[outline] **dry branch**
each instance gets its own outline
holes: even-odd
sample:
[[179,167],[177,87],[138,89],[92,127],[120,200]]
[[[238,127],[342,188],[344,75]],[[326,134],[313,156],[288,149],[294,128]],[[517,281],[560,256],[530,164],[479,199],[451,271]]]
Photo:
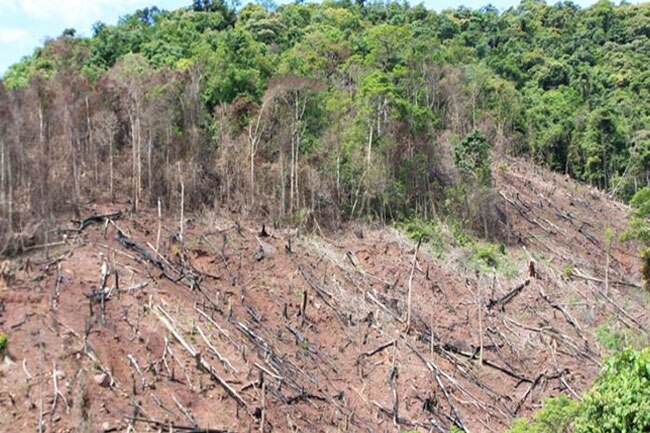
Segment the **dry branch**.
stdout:
[[133,355],[129,354],[127,356],[129,360],[135,369],[139,376],[141,381],[141,385],[142,391],[144,391],[147,385],[145,376],[144,375],[137,362],[137,361]]
[[397,340],[392,340],[370,351],[360,354],[357,358],[357,364],[361,362],[364,358],[370,357],[390,347],[395,345],[396,341]]
[[195,426],[191,427],[173,424],[167,422],[163,422],[135,416],[137,417],[127,417],[128,420],[135,422],[140,422],[148,424],[157,427],[161,431],[176,431],[186,433],[234,433],[232,430],[220,429],[203,428]]
[[70,407],[67,400],[64,395],[60,390],[58,386],[58,376],[57,378],[58,373],[56,364],[53,360],[52,381],[53,379],[54,394],[52,406],[50,413],[51,417],[53,417],[56,410],[57,403],[60,396],[63,401],[66,408],[66,413],[69,413]]
[[217,381],[224,389],[237,403],[245,408],[249,412],[247,403],[243,399],[225,380],[218,375],[213,367],[205,361],[195,349],[188,343],[185,340],[178,330],[174,326],[171,321],[169,315],[160,305],[156,305],[153,310],[159,319],[167,328],[181,345],[193,358],[197,359],[197,363]]
[[238,351],[242,351],[240,345],[236,343],[226,330],[225,330],[213,319],[206,313],[202,310],[195,306],[195,310],[200,314],[224,336],[233,344]]
[[196,325],[196,328],[205,343],[212,352],[216,355],[220,362],[226,366],[231,372],[238,373],[239,371],[231,364],[229,360],[219,353],[219,352],[210,342],[204,333],[198,325]]
[[172,398],[175,403],[177,406],[190,422],[195,429],[197,427],[197,423],[195,419],[192,415],[187,407],[185,406],[173,395]]
[[425,365],[432,373],[442,392],[449,406],[453,416],[453,423],[466,432],[469,432],[462,421],[460,414],[453,402],[445,386],[440,377],[440,368],[432,361],[426,361],[425,357],[409,342],[407,338],[402,335],[402,338],[407,346]]
[[[428,423],[420,422],[402,417],[396,417],[395,413],[391,410],[384,407],[377,401],[372,401],[373,405],[382,413],[386,414],[388,416],[392,419],[395,420],[398,425],[403,425],[411,427],[417,427],[427,429],[427,431],[432,431],[434,429],[441,433],[447,433],[448,429],[443,428],[434,418],[430,419]],[[369,429],[369,431],[375,431],[370,429]]]

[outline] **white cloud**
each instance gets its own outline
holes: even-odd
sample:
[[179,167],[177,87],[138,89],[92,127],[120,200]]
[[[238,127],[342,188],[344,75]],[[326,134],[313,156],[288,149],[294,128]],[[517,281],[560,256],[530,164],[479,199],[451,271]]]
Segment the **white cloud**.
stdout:
[[32,19],[47,21],[59,21],[63,26],[82,27],[86,27],[95,22],[102,19],[107,14],[111,15],[118,11],[140,7],[148,2],[141,0],[0,0],[0,11],[20,11]]
[[11,44],[23,41],[28,37],[27,31],[22,29],[8,28],[0,28],[0,44]]
[[13,0],[0,0],[0,11],[5,12],[12,12],[16,10],[16,4],[17,2]]

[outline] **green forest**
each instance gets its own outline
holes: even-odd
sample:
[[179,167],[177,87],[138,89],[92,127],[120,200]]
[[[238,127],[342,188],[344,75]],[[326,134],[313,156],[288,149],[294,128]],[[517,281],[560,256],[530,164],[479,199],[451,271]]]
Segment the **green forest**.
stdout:
[[[33,217],[48,218],[63,210],[77,210],[82,198],[128,196],[134,208],[160,200],[165,210],[178,206],[181,179],[189,208],[214,205],[272,219],[276,224],[299,222],[311,216],[329,225],[361,217],[383,221],[451,214],[471,223],[489,207],[490,160],[490,154],[524,156],[626,200],[649,183],[650,151],[650,4],[616,6],[603,0],[584,10],[571,2],[525,1],[503,12],[489,6],[476,10],[461,8],[437,12],[404,3],[332,1],[275,5],[268,1],[239,7],[221,1],[201,0],[173,12],[151,7],[121,18],[117,24],[96,23],[91,37],[80,37],[70,28],[10,68],[0,83],[0,188],[4,231],[23,228]],[[488,233],[491,229],[484,217],[475,224]]]

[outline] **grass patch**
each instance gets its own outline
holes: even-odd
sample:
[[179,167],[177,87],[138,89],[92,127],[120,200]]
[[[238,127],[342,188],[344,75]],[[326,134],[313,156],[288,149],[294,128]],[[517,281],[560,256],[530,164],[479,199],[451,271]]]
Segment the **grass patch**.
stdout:
[[[487,242],[478,239],[457,224],[447,224],[439,220],[412,219],[397,224],[397,229],[402,229],[411,239],[416,240],[422,238],[424,244],[428,245],[433,255],[438,259],[449,258],[470,269],[488,273],[496,272],[509,278],[516,277],[519,273],[515,260],[508,253],[507,247],[503,244]],[[462,259],[453,254],[454,250],[463,250]]]
[[577,415],[579,410],[579,403],[563,395],[557,397],[545,398],[543,407],[533,416],[532,420],[521,418],[514,421],[511,427],[506,433],[566,433],[570,431],[571,424]]
[[596,330],[596,336],[599,343],[606,349],[613,352],[617,351],[621,351],[628,348],[639,350],[649,345],[650,341],[647,334],[642,332],[634,331],[628,329],[624,330],[618,330],[614,329],[608,324],[602,324]]

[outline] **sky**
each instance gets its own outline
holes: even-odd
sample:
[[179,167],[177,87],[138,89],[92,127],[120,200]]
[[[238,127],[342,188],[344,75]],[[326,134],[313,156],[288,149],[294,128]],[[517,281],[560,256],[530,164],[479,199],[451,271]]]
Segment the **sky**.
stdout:
[[[114,25],[120,16],[131,13],[138,9],[154,5],[162,9],[175,9],[189,5],[191,0],[0,0],[0,76],[4,74],[8,67],[26,55],[31,54],[34,48],[43,44],[46,37],[57,37],[67,28],[75,28],[80,35],[90,35],[93,24],[99,21]],[[489,2],[501,10],[519,3],[518,0],[424,0],[423,2],[427,7],[439,10],[463,5],[472,8],[480,8]],[[576,3],[584,7],[594,2],[594,0],[577,0]],[[411,0],[412,5],[420,1]],[[550,4],[555,0],[547,0]]]

